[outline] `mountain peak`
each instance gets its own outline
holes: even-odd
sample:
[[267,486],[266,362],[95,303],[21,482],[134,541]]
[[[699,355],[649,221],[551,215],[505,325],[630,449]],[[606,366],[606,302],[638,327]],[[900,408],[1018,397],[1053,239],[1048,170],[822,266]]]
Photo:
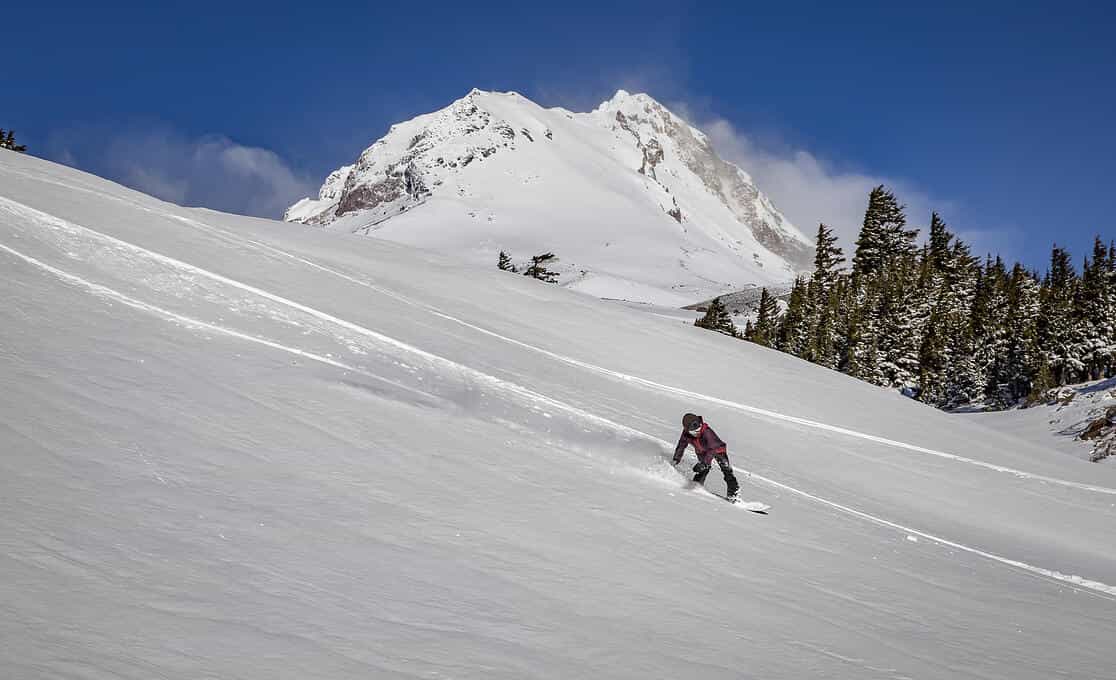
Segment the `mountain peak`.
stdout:
[[451,250],[483,263],[502,249],[518,254],[557,251],[567,268],[563,283],[601,296],[686,304],[749,285],[785,284],[810,264],[813,243],[783,217],[743,170],[719,158],[706,137],[647,94],[621,90],[590,113],[575,113],[559,108],[545,109],[515,92],[491,92],[475,88],[448,107],[393,126],[352,164],[330,174],[316,199],[304,199],[287,210],[287,220],[363,233],[431,248]]
[[601,103],[598,109],[618,109],[629,104],[633,104],[641,106],[651,104],[662,106],[652,97],[645,93],[631,93],[623,89],[619,89],[611,98]]

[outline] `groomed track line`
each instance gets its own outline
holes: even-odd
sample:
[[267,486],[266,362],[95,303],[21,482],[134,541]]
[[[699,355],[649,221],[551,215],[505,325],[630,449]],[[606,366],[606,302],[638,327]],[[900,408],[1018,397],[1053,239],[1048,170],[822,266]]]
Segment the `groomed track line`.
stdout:
[[[399,350],[410,353],[473,377],[483,382],[588,421],[607,426],[614,431],[655,443],[665,450],[671,449],[672,444],[655,436],[587,412],[505,380],[434,354],[356,324],[249,285],[50,215],[0,197],[0,203],[16,214],[21,212],[46,226],[74,232],[84,232],[113,245],[143,254],[158,261],[251,293],[361,334]],[[918,536],[935,543],[975,555],[1045,579],[1061,582],[1111,601],[1116,601],[1116,587],[1101,582],[1040,567],[968,546],[843,505],[738,467],[741,472],[758,481],[870,522]],[[110,288],[64,271],[1,243],[1,250],[62,280],[81,287],[99,296],[113,298],[139,309],[188,325],[226,334],[339,368],[379,377],[368,372],[323,356],[184,316],[138,300]]]

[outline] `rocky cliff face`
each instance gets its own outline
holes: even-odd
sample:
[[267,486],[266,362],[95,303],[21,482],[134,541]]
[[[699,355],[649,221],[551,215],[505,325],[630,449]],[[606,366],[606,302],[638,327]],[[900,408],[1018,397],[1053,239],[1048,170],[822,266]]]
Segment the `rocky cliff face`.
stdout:
[[[516,93],[492,93],[475,90],[446,108],[397,125],[360,155],[355,163],[330,173],[316,199],[304,199],[287,210],[286,220],[367,233],[482,258],[501,248],[559,252],[567,266],[562,280],[572,285],[604,277],[675,292],[683,296],[785,280],[809,267],[813,243],[779,213],[743,170],[717,156],[707,137],[650,97],[621,91],[591,113],[542,108]],[[643,263],[632,248],[646,250]]]

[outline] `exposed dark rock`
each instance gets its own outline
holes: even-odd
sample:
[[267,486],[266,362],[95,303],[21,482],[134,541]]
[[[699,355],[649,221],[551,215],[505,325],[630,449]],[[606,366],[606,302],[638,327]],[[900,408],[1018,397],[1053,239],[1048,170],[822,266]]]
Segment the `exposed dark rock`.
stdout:
[[663,161],[664,157],[664,151],[657,139],[653,138],[645,144],[641,146],[643,157],[641,166],[638,171],[642,174],[646,174],[657,180],[655,166]]
[[667,211],[667,214],[674,218],[680,225],[683,220],[682,213],[680,207],[678,206],[677,199],[674,199],[674,208]]
[[361,184],[344,193],[335,212],[336,217],[352,212],[374,208],[380,205],[397,199],[404,195],[404,180],[400,177],[390,176],[380,181],[372,184]]
[[507,123],[502,122],[493,126],[493,129],[499,134],[509,140],[514,140],[516,133]]

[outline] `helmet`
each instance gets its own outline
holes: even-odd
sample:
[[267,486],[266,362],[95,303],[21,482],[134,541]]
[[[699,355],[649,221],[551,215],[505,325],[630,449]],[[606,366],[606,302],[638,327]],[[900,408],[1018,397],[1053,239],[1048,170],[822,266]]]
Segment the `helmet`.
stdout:
[[702,424],[702,418],[696,414],[688,413],[683,416],[682,420],[683,428],[687,431],[697,430]]

